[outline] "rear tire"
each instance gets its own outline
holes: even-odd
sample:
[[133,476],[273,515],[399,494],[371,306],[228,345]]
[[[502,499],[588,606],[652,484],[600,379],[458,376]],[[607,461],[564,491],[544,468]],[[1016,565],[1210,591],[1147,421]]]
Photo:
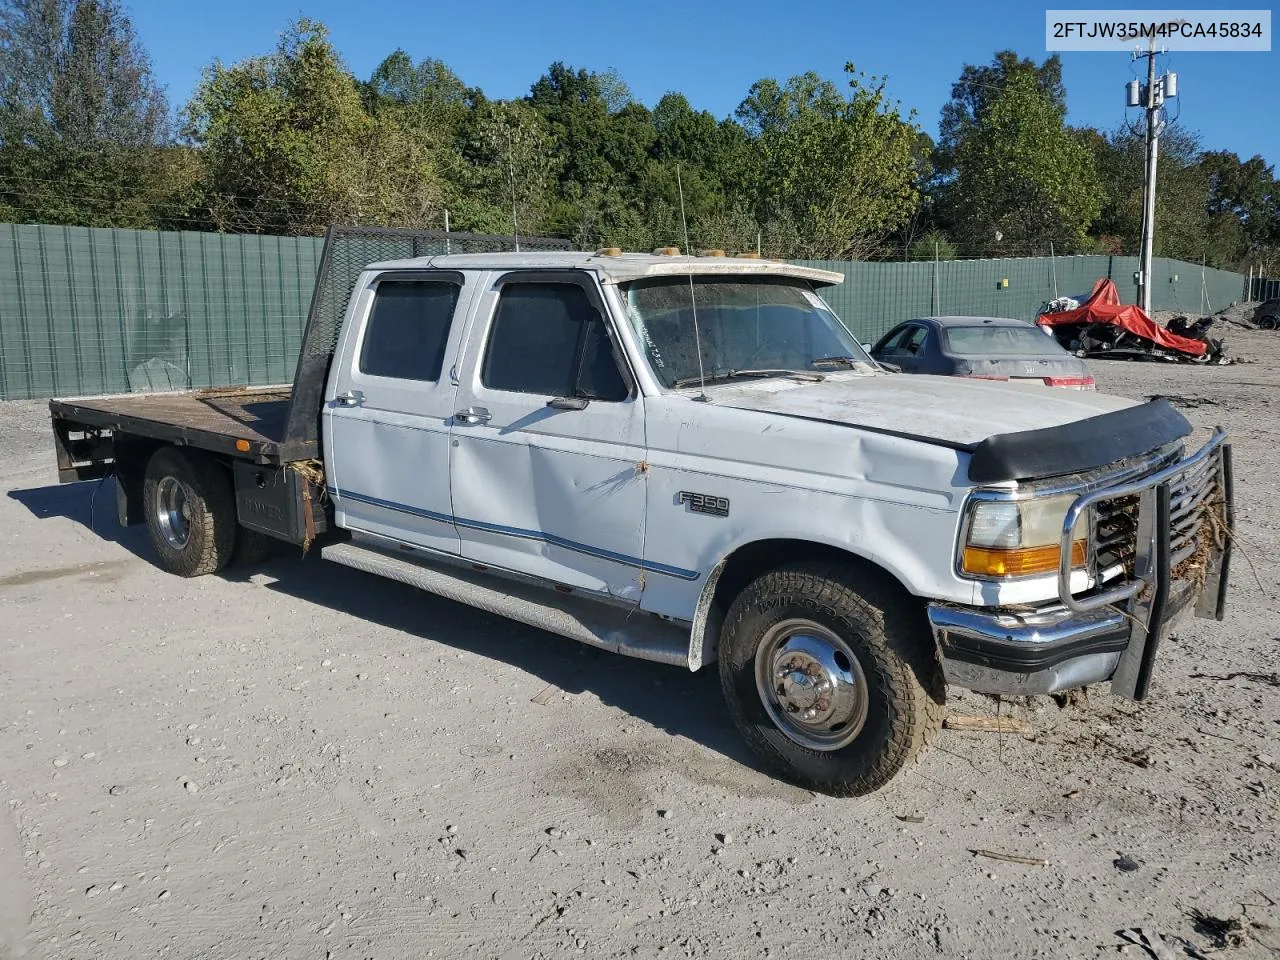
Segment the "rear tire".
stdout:
[[866,574],[853,566],[808,562],[783,566],[758,577],[731,603],[720,638],[719,663],[723,690],[734,722],[750,747],[767,766],[795,784],[836,796],[856,796],[879,789],[910,763],[941,727],[946,683],[920,607],[886,577]]
[[216,572],[224,567],[230,559],[236,542],[237,518],[230,482],[223,467],[209,458],[168,447],[156,451],[147,465],[143,487],[144,510],[150,538],[162,568],[179,576],[194,577]]
[[1280,322],[1280,318],[1273,316],[1265,316],[1259,320],[1259,327],[1263,330],[1275,330]]

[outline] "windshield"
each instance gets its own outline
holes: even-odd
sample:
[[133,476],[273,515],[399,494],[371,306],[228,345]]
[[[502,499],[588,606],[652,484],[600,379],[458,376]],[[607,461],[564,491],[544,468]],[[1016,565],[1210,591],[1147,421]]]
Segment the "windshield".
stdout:
[[[635,281],[622,289],[630,323],[656,375],[667,388],[697,382],[700,375],[696,345],[700,338],[703,370],[708,381],[738,374],[785,376],[790,371],[830,370],[855,363],[872,363],[860,345],[818,295],[803,281],[782,277],[702,276],[678,276]],[[696,337],[693,320],[695,304],[698,328]]]
[[1053,337],[1035,328],[1006,326],[974,326],[970,327],[950,327],[943,329],[948,353],[955,355],[1002,356],[1040,356],[1056,354],[1063,352]]

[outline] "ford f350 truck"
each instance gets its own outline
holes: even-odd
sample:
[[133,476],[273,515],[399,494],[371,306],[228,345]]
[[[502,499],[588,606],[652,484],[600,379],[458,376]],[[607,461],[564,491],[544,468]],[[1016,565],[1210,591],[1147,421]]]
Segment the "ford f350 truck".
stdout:
[[696,670],[717,662],[730,715],[761,763],[794,783],[841,796],[874,791],[906,766],[940,728],[947,684],[995,695],[1049,694],[1106,681],[1120,697],[1146,697],[1161,637],[1181,610],[1222,619],[1232,539],[1231,451],[1221,428],[1194,452],[1183,447],[1191,426],[1170,404],[956,378],[896,375],[878,366],[821,297],[840,274],[762,259],[610,251],[461,254],[369,262],[351,282],[325,272],[335,259],[327,249],[292,390],[226,390],[51,402],[61,481],[115,475],[120,522],[146,524],[162,568],[189,577],[253,559],[270,537],[318,547],[324,558],[610,650]]

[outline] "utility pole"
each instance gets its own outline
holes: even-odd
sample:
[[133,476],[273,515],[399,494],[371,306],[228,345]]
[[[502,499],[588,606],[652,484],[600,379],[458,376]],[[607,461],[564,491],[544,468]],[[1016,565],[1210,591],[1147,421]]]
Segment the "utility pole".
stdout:
[[1139,278],[1139,304],[1145,312],[1150,313],[1157,169],[1159,137],[1163,129],[1162,111],[1165,99],[1177,97],[1177,75],[1170,72],[1157,79],[1156,72],[1156,58],[1163,50],[1157,52],[1154,36],[1147,51],[1133,53],[1133,60],[1148,59],[1146,87],[1140,87],[1137,80],[1130,81],[1127,87],[1127,105],[1131,107],[1141,106],[1146,112],[1144,202],[1141,240]]

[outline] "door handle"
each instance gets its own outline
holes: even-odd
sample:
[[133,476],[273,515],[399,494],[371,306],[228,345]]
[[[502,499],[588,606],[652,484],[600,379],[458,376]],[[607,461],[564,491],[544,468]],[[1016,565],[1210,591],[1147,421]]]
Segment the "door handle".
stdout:
[[358,390],[352,390],[334,397],[334,403],[339,406],[345,406],[350,407],[360,405],[364,400],[364,394]]
[[470,407],[455,413],[455,419],[459,422],[467,424],[479,424],[489,422],[493,417],[485,407]]

